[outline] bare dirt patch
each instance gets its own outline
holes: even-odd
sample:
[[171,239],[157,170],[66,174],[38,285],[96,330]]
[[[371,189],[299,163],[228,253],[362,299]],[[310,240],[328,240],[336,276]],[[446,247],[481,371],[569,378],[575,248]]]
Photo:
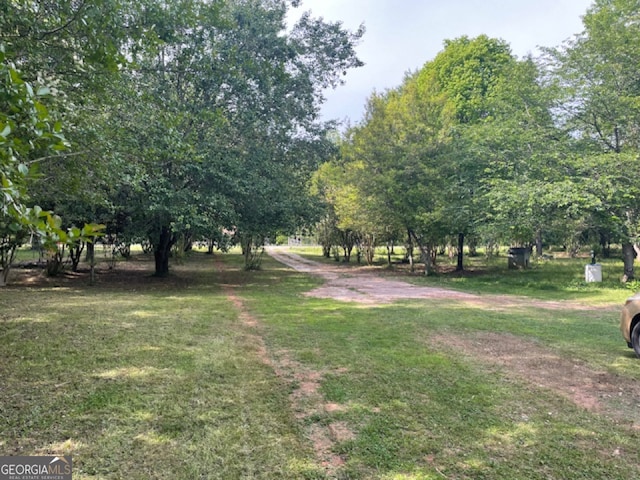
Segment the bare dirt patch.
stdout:
[[514,335],[474,331],[473,335],[433,335],[428,342],[437,348],[460,352],[464,356],[469,357],[491,368],[497,367],[501,374],[518,381],[531,384],[537,388],[549,389],[563,396],[582,408],[605,415],[640,429],[640,382],[618,376],[603,370],[595,370],[582,362],[561,356],[550,349],[535,342]]
[[[225,294],[239,313],[239,321],[250,331],[246,335],[247,343],[253,345],[261,361],[272,368],[274,372],[290,389],[289,400],[294,416],[301,424],[313,448],[316,458],[329,477],[334,476],[339,468],[345,464],[345,458],[333,452],[335,445],[339,442],[351,439],[355,436],[345,422],[333,422],[326,425],[320,422],[309,421],[316,416],[324,416],[344,409],[339,404],[325,403],[322,395],[319,390],[324,376],[329,373],[338,374],[342,371],[318,371],[310,369],[292,359],[286,350],[271,352],[265,344],[260,320],[252,315],[242,300],[235,292],[235,286],[223,281],[222,287]],[[219,261],[215,264],[224,277],[224,265]]]
[[271,247],[267,251],[274,259],[298,271],[307,273],[324,278],[325,284],[306,293],[309,297],[328,298],[371,305],[390,303],[397,300],[406,299],[435,298],[448,298],[460,300],[474,300],[480,298],[476,295],[438,288],[419,287],[402,281],[390,279],[362,270],[351,269],[346,270],[337,266],[328,265],[306,259],[298,255],[283,249]]

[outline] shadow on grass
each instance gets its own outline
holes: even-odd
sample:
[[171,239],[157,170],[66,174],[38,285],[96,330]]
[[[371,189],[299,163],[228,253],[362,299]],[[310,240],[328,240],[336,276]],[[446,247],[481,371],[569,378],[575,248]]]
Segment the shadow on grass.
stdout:
[[[120,264],[114,272],[105,272],[96,286],[88,287],[73,277],[10,287],[0,301],[0,431],[0,449],[5,455],[72,454],[74,459],[74,478],[267,478],[302,478],[314,475],[318,468],[288,409],[287,393],[280,390],[278,380],[259,357],[235,311],[221,291],[221,274],[199,258],[175,267],[173,275],[164,279],[151,278],[149,270]],[[240,272],[226,277],[249,289]]]

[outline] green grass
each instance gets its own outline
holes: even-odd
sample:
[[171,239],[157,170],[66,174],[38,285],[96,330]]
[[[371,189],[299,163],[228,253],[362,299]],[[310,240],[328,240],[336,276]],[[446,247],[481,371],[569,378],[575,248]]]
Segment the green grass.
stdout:
[[545,300],[583,300],[593,304],[599,304],[613,302],[621,302],[631,294],[631,290],[619,281],[623,270],[622,260],[608,259],[599,261],[602,267],[603,282],[589,284],[585,280],[585,266],[590,262],[584,258],[558,258],[550,260],[533,260],[528,269],[516,270],[508,270],[506,256],[488,260],[484,258],[469,259],[470,273],[465,275],[453,274],[444,274],[429,278],[420,277],[420,283],[443,286],[478,293],[522,295]]
[[[500,368],[479,363],[459,352],[435,347],[430,341],[433,335],[482,332],[509,333],[538,343],[555,352],[619,376],[622,390],[627,382],[640,380],[637,364],[617,330],[617,309],[585,311],[526,309],[491,311],[443,301],[413,301],[373,308],[301,295],[319,284],[318,280],[283,268],[267,257],[260,272],[244,272],[239,254],[222,256],[226,270],[219,273],[210,257],[196,253],[164,280],[141,276],[122,284],[109,282],[105,273],[96,287],[87,287],[81,279],[31,287],[15,286],[0,290],[0,455],[72,453],[75,479],[213,478],[230,479],[325,478],[307,433],[312,426],[345,425],[354,435],[334,443],[333,451],[347,461],[334,472],[334,478],[375,479],[548,479],[552,478],[629,479],[640,477],[639,433],[626,423],[579,408],[555,392],[507,377]],[[320,402],[340,404],[340,409],[316,411],[304,417],[296,416],[289,395],[297,386],[263,362],[256,336],[264,343],[273,360],[286,356],[292,368],[318,373]],[[504,282],[470,275],[468,284],[436,278],[435,283],[495,293],[511,290],[516,275],[542,271],[540,279],[564,278],[569,264],[557,263],[555,273],[544,273],[545,264],[529,272],[516,272]],[[221,285],[232,285],[261,327],[245,326]],[[589,303],[600,296],[610,304],[616,301],[605,286],[590,292],[587,287],[577,297]],[[537,294],[546,299],[550,290],[542,287]]]
[[0,432],[0,454],[71,453],[74,459],[74,478],[144,479],[151,478],[299,478],[316,469],[311,451],[299,434],[298,428],[289,413],[287,396],[273,372],[261,362],[234,310],[216,283],[216,277],[210,260],[200,268],[190,263],[188,272],[177,268],[177,278],[190,276],[187,286],[172,279],[162,282],[150,278],[134,285],[103,284],[94,288],[78,285],[48,288],[9,287],[0,293]]
[[[340,372],[326,375],[321,387],[326,400],[347,406],[345,410],[313,418],[318,422],[346,421],[358,435],[336,447],[348,457],[344,478],[480,478],[528,479],[539,478],[635,478],[639,475],[637,447],[638,434],[625,426],[578,408],[553,392],[514,382],[454,351],[443,351],[429,346],[428,338],[437,333],[488,331],[509,333],[537,341],[564,356],[585,361],[595,367],[620,374],[621,389],[626,378],[638,380],[637,362],[626,349],[617,330],[617,316],[609,311],[586,314],[577,312],[519,311],[505,313],[482,311],[444,303],[405,303],[376,308],[370,308],[317,299],[302,299],[288,288],[279,287],[288,294],[273,296],[271,287],[266,284],[249,292],[252,308],[258,312],[267,326],[266,336],[272,350],[286,350],[308,368],[319,371]],[[621,457],[613,454],[620,451],[626,452]]]

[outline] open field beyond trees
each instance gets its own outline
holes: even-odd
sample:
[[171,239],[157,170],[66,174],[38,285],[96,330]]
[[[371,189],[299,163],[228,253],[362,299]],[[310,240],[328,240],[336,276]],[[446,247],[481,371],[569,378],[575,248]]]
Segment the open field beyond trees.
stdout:
[[[514,293],[514,284],[521,285],[528,303],[510,301],[476,304],[450,298],[406,300],[376,305],[309,296],[323,280],[285,267],[266,257],[259,272],[245,272],[241,255],[193,253],[163,279],[152,277],[154,263],[140,254],[110,270],[100,269],[97,285],[90,288],[83,273],[52,279],[19,270],[0,298],[0,451],[10,455],[72,454],[76,479],[218,478],[507,479],[613,478],[628,479],[640,477],[638,396],[640,381],[637,360],[621,339],[617,326],[620,304],[630,291],[607,281],[600,285],[581,284],[579,274],[584,260],[555,260],[505,275],[502,283],[489,271],[428,278],[400,275],[415,284],[431,282],[484,296]],[[394,271],[382,268],[372,273],[392,279]],[[357,274],[374,271],[333,264]],[[556,304],[536,307],[535,299]],[[567,276],[574,278],[569,288],[563,285]]]

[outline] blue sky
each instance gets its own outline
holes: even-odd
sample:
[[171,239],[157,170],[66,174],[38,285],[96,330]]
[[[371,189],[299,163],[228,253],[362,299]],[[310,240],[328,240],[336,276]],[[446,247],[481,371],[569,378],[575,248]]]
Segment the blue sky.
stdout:
[[361,120],[367,98],[374,90],[379,91],[399,86],[406,72],[416,70],[442,50],[444,40],[466,35],[472,37],[482,34],[508,41],[515,55],[521,57],[530,53],[536,55],[538,46],[551,47],[560,45],[565,40],[582,31],[581,17],[592,4],[592,0],[302,0],[302,5],[294,11],[292,18],[310,9],[315,17],[319,16],[331,21],[342,21],[345,27],[354,30],[363,22],[367,31],[357,50],[360,57],[367,65],[346,75],[346,84],[326,94],[327,100],[322,110],[324,119],[349,119],[353,124]]

